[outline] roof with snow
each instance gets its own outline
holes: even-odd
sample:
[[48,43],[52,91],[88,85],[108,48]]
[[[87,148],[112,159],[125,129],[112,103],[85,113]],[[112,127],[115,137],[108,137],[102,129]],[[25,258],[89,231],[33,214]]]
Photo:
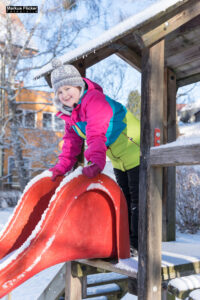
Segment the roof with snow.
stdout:
[[[195,82],[200,81],[200,64],[196,62],[200,60],[199,41],[198,37],[200,32],[200,3],[196,0],[162,0],[139,13],[130,17],[112,28],[106,31],[98,37],[73,50],[68,52],[60,57],[61,60],[64,64],[71,63],[80,69],[89,67],[111,55],[116,54],[137,69],[141,70],[141,59],[143,48],[152,46],[155,43],[164,38],[166,42],[165,45],[165,60],[166,66],[173,70],[177,77],[177,85],[181,86]],[[50,74],[52,70],[51,62],[39,70],[35,76],[36,79],[44,75],[50,86]]]

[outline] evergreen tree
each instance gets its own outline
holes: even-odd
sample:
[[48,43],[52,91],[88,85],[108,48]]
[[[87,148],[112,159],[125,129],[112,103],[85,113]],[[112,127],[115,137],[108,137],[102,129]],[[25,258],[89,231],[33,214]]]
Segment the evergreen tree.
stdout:
[[131,111],[135,117],[138,117],[136,118],[140,119],[141,103],[141,96],[139,92],[137,91],[139,90],[134,90],[130,92],[128,98],[127,105],[127,109]]

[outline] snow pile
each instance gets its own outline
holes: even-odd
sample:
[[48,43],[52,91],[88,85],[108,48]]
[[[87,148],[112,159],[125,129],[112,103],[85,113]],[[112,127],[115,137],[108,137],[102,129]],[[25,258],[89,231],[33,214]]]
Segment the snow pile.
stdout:
[[16,206],[17,202],[20,197],[21,193],[20,191],[7,191],[3,190],[5,191],[0,191],[0,208],[4,208]]
[[120,269],[128,271],[128,272],[134,274],[132,275],[137,274],[138,266],[138,258],[130,258],[126,259],[119,259],[119,261],[116,265],[115,263],[115,267]]
[[200,289],[199,289],[192,291],[189,295],[190,299],[193,300],[199,300],[200,298]]
[[199,109],[200,111],[200,99],[196,101],[195,102],[186,104],[181,110],[182,111],[190,110],[195,109]]
[[191,290],[195,289],[200,288],[200,275],[189,275],[191,276],[186,276],[179,278],[177,278],[170,280],[169,285],[172,286],[180,291],[184,291]]

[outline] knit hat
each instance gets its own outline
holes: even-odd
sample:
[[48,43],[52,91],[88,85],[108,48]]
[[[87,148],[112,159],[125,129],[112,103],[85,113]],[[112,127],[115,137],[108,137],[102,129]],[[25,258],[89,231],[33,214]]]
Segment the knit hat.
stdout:
[[61,61],[59,59],[55,58],[51,62],[53,70],[51,73],[51,83],[54,90],[55,96],[53,100],[55,106],[58,110],[63,112],[65,114],[70,115],[72,110],[65,105],[62,104],[59,99],[57,95],[57,92],[59,88],[66,85],[73,86],[77,86],[81,87],[81,89],[80,98],[81,98],[84,92],[85,87],[85,83],[81,76],[81,75],[77,69],[72,65],[68,64],[67,65],[63,65]]

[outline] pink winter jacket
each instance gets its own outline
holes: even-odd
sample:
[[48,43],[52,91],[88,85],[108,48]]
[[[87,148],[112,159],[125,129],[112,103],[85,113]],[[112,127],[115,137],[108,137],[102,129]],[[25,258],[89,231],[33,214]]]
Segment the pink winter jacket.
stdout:
[[59,170],[67,172],[73,167],[77,160],[77,156],[80,154],[83,141],[83,138],[79,136],[76,130],[75,125],[80,128],[85,127],[83,131],[85,131],[88,148],[85,152],[84,155],[87,160],[98,165],[102,171],[106,162],[106,152],[107,148],[105,144],[107,139],[106,138],[106,134],[109,124],[111,117],[112,119],[113,113],[112,108],[106,100],[105,96],[101,87],[97,84],[85,78],[83,78],[86,83],[88,87],[87,91],[79,102],[77,106],[73,110],[71,116],[66,115],[61,112],[59,112],[56,114],[66,122],[65,129],[65,134],[63,138],[64,142],[62,149],[62,152],[59,156],[59,161],[56,166]]

